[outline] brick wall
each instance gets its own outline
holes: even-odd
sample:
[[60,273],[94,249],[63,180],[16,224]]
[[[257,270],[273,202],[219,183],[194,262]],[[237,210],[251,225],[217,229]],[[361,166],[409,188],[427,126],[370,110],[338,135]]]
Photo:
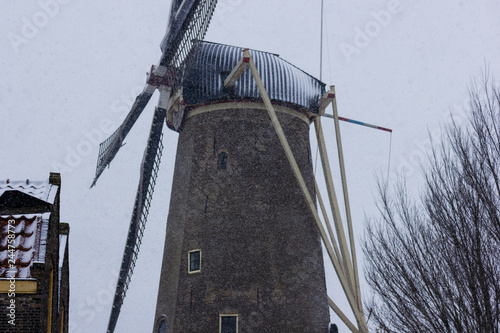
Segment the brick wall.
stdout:
[[[52,268],[52,294],[51,333],[61,332],[61,317],[60,309],[64,310],[63,332],[68,332],[69,296],[69,268],[68,263],[69,259],[68,248],[66,248],[64,262],[62,271],[61,296],[60,300],[64,306],[59,308],[59,299],[58,295],[59,283],[59,256],[60,210],[59,206],[60,200],[60,189],[61,183],[59,175],[51,173],[49,180],[51,184],[58,185],[59,189],[55,199],[54,204],[50,206],[50,216],[47,243],[45,257],[45,262],[36,262],[31,265],[31,278],[36,279],[37,283],[37,292],[34,294],[24,294],[16,293],[15,298],[15,326],[10,325],[8,316],[9,312],[8,306],[11,299],[8,294],[0,293],[0,332],[33,333],[46,332],[47,330],[49,312],[49,289],[51,270]],[[69,233],[69,225],[63,224],[61,231]],[[16,211],[16,214],[23,213]],[[27,206],[27,211],[31,208]]]
[[[246,109],[211,111],[187,119],[180,134],[172,191],[156,316],[156,326],[163,315],[167,321],[167,332],[218,332],[220,314],[239,314],[239,331],[257,333],[296,332],[327,333],[329,317],[322,253],[319,233],[265,109]],[[309,124],[294,115],[279,112],[278,116],[310,192],[314,196],[314,186],[309,144]],[[201,273],[188,274],[187,252],[195,249],[202,249]],[[227,154],[227,168],[218,168],[219,155],[223,152]]]
[[42,297],[39,293],[35,294],[16,294],[15,301],[16,306],[15,311],[15,326],[10,325],[7,321],[11,319],[8,316],[9,311],[8,307],[10,299],[7,294],[0,294],[0,332],[4,332],[8,333],[12,332],[35,333],[43,332],[44,328],[40,325],[40,321]]

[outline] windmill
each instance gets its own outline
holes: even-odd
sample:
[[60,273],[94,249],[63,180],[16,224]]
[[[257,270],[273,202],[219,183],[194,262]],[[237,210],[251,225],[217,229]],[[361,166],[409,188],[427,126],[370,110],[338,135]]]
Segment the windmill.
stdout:
[[[245,332],[326,332],[328,328],[328,305],[353,332],[368,332],[362,306],[339,127],[339,120],[349,120],[338,117],[334,86],[327,91],[323,83],[274,54],[202,41],[217,1],[173,0],[166,34],[161,44],[162,55],[158,64],[151,68],[146,85],[119,129],[101,144],[93,186],[122,145],[125,137],[157,88],[160,94],[141,167],[141,174],[107,332],[113,332],[134,269],[142,239],[161,157],[163,123],[179,133],[179,137],[154,328],[154,332],[238,332],[238,327]],[[333,110],[347,223],[342,222],[320,120],[330,104]],[[355,326],[326,293],[321,241],[325,247],[356,320]],[[333,229],[313,175],[309,138],[309,125],[314,122],[334,224]],[[316,207],[316,199],[324,216],[321,220]],[[346,223],[348,230],[348,238],[343,228]]]

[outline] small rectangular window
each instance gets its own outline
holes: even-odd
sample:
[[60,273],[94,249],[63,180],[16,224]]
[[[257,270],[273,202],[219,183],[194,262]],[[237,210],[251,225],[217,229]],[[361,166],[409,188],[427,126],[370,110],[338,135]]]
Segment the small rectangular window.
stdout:
[[218,157],[218,168],[219,170],[223,170],[227,169],[228,155],[226,152],[221,152]]
[[201,271],[201,251],[202,250],[199,249],[195,250],[189,251],[188,256],[188,273],[196,273]]
[[219,318],[220,318],[219,333],[238,333],[238,315],[236,314],[221,314]]

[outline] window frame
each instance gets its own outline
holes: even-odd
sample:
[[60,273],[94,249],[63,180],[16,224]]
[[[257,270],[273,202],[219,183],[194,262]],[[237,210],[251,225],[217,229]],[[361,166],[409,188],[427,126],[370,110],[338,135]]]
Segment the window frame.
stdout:
[[229,313],[227,314],[219,314],[219,333],[222,333],[222,317],[236,317],[236,333],[240,332],[239,331],[239,314],[233,313]]
[[[217,157],[217,170],[221,170],[224,171],[228,169],[228,164],[229,154],[226,150],[222,150],[218,152]],[[225,157],[222,159],[224,163],[221,163],[221,157],[224,153]]]
[[158,319],[156,324],[154,332],[157,333],[161,332],[160,331],[161,326],[164,322],[166,330],[168,330],[168,326],[167,317],[165,314],[162,314]]
[[[200,249],[196,249],[188,251],[188,274],[192,274],[199,273],[201,272],[202,258],[202,250]],[[199,269],[197,270],[191,270],[191,253],[193,253],[194,252],[199,252]]]

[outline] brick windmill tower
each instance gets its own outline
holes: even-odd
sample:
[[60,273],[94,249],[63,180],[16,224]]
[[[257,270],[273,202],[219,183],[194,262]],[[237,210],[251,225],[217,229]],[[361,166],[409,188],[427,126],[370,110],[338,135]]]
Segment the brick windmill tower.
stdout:
[[[184,82],[182,100],[186,106],[185,117],[180,131],[158,300],[156,319],[160,324],[164,319],[169,332],[217,332],[218,328],[233,327],[227,332],[234,332],[237,325],[243,333],[248,326],[256,332],[327,332],[329,319],[320,236],[309,211],[250,71],[246,69],[230,88],[223,83],[242,57],[241,48],[204,42],[199,49],[194,65]],[[278,117],[311,194],[315,192],[309,140],[309,119],[319,112],[319,101],[325,85],[273,54],[250,50],[253,58],[258,59],[258,72],[267,71],[265,85]]]
[[[101,144],[94,183],[116,154],[124,139],[156,89],[161,93],[141,168],[141,176],[107,332],[113,332],[135,264],[143,234],[161,156],[163,123],[179,133],[178,145],[154,326],[154,332],[164,333],[183,332],[329,332],[329,304],[354,331],[367,332],[361,305],[353,243],[347,245],[336,199],[323,140],[320,119],[326,108],[334,99],[334,89],[325,92],[326,85],[274,54],[202,41],[217,1],[173,1],[168,29],[161,46],[163,54],[157,66],[153,66],[144,90],[138,97],[124,123],[111,137]],[[315,204],[317,189],[313,175],[308,128],[315,122],[335,222],[336,238],[325,214],[325,221],[320,220]],[[322,252],[322,240],[332,261],[359,327],[354,326],[327,295]]]

